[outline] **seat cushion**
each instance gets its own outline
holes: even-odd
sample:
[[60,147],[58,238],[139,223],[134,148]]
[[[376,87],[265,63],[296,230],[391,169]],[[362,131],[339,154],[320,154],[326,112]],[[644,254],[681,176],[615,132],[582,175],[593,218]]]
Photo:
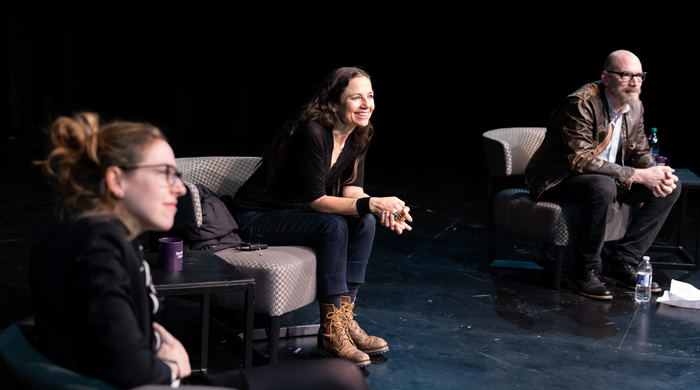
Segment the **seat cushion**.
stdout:
[[[316,297],[316,254],[310,247],[294,246],[271,246],[266,249],[259,251],[242,251],[232,248],[216,252],[215,254],[255,279],[255,312],[271,316],[278,316],[312,303]],[[236,309],[243,307],[243,300],[240,294],[219,294],[212,299],[213,304]]]

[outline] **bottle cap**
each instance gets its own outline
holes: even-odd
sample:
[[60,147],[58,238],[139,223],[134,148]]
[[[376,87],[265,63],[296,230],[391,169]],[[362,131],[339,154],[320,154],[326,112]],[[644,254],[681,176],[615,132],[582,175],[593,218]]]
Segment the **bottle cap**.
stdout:
[[650,257],[648,256],[643,256],[643,258],[641,259],[649,261],[650,259]]
[[655,128],[651,128],[651,132],[654,133],[658,132],[657,131],[657,128],[653,127]]

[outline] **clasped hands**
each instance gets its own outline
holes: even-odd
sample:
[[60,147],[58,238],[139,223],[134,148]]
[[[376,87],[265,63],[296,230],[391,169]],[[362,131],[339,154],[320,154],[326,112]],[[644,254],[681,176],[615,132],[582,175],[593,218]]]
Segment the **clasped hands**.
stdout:
[[677,187],[675,183],[679,180],[677,176],[673,174],[674,170],[668,166],[655,166],[648,168],[635,170],[635,175],[634,180],[644,185],[651,190],[653,195],[656,197],[664,197],[672,193]]
[[396,197],[372,197],[370,200],[370,209],[379,219],[381,225],[390,229],[398,234],[402,234],[404,230],[412,231],[411,226],[406,222],[412,222],[413,220],[410,214],[409,215],[410,208],[405,205],[405,202]]

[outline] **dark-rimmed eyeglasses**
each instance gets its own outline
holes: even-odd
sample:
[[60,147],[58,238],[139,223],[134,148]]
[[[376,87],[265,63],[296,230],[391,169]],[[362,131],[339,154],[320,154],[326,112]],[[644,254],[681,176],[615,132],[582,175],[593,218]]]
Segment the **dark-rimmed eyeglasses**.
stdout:
[[160,172],[165,175],[166,181],[170,186],[174,186],[178,179],[182,180],[182,173],[178,171],[176,167],[168,164],[154,164],[150,165],[146,165],[124,166],[119,168],[126,170],[132,170],[146,168],[164,168],[164,171]]
[[635,74],[627,72],[621,72],[609,70],[605,72],[612,73],[618,75],[623,82],[628,82],[632,80],[632,78],[637,77],[640,81],[644,81],[647,73],[645,72]]

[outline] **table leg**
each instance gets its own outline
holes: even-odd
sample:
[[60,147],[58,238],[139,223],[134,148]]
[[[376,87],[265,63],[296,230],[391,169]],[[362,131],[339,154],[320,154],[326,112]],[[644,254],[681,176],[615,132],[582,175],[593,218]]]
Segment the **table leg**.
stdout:
[[206,293],[202,295],[200,308],[201,314],[201,319],[202,323],[201,330],[201,345],[200,368],[203,373],[206,373],[207,369],[208,361],[208,343],[209,331],[210,309],[210,294]]

